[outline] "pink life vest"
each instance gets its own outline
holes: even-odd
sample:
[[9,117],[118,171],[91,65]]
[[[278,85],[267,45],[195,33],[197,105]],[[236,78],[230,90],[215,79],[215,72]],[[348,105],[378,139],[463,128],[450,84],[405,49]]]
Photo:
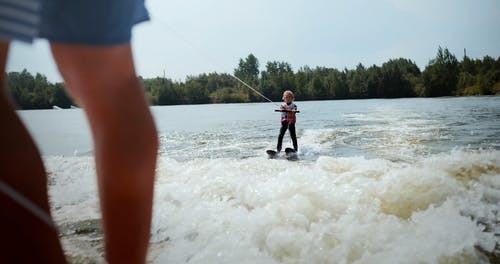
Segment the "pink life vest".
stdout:
[[[281,115],[281,123],[286,122],[289,124],[295,124],[296,122],[296,117],[295,113],[291,112],[282,112]],[[281,108],[285,110],[297,110],[297,106],[293,103],[287,104],[285,103],[281,105]]]

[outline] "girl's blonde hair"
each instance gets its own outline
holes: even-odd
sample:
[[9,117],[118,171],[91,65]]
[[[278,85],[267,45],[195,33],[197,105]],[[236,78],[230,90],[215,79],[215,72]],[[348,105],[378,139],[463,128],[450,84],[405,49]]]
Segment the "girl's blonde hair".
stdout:
[[282,100],[285,100],[285,97],[288,95],[290,95],[293,101],[295,97],[294,96],[293,92],[289,90],[285,90],[287,91],[284,91],[282,98]]

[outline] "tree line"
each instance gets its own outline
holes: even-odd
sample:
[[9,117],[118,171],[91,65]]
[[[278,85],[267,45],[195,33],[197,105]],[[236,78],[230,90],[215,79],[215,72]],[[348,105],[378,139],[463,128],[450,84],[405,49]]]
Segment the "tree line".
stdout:
[[[367,67],[360,63],[353,69],[338,70],[334,68],[320,67],[312,68],[304,66],[294,71],[289,63],[276,61],[267,62],[264,70],[260,71],[258,59],[252,54],[241,60],[234,70],[234,75],[273,101],[280,101],[283,90],[293,90],[298,100],[317,100],[383,98],[422,97],[485,95],[500,94],[500,57],[496,59],[486,55],[483,59],[472,59],[466,56],[460,61],[446,48],[439,47],[435,58],[430,61],[423,71],[411,60],[403,58],[391,59],[380,66],[374,65]],[[229,73],[202,73],[196,76],[188,76],[184,82],[159,77],[153,78],[139,78],[152,105],[262,102],[264,99],[238,81]],[[34,109],[51,108],[55,105],[66,109],[75,103],[64,92],[62,83],[51,84],[42,74],[32,75],[24,69],[22,72],[9,72],[7,78],[11,93],[20,109]]]

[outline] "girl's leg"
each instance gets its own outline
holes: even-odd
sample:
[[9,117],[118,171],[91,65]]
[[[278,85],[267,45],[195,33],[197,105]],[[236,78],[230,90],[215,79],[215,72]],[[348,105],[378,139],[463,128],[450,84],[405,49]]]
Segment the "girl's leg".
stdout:
[[297,141],[295,128],[295,124],[290,124],[289,127],[290,134],[293,144],[295,152],[296,151],[298,151],[298,146]]
[[282,144],[283,138],[288,127],[288,124],[286,122],[282,122],[281,125],[279,137],[278,136],[277,150],[278,154],[280,152],[282,148]]

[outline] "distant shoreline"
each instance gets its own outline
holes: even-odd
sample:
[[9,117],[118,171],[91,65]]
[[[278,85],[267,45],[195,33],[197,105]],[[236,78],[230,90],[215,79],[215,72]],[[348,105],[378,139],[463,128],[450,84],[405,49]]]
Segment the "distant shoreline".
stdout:
[[[268,101],[281,102],[281,97],[284,90],[293,90],[297,99],[305,101],[318,100],[367,99],[460,96],[487,95],[500,95],[500,57],[496,59],[486,56],[482,59],[471,59],[466,56],[460,61],[445,48],[440,47],[434,60],[433,58],[422,72],[413,61],[403,58],[391,59],[380,66],[374,65],[366,67],[360,63],[353,69],[340,69],[321,67],[312,68],[305,66],[293,71],[289,63],[273,61],[266,64],[265,70],[260,71],[258,59],[251,54],[240,62],[233,74],[221,73],[204,73],[197,76],[188,76],[184,82],[174,81],[168,78],[160,77],[146,79],[138,77],[144,88],[146,97],[151,105],[180,105],[222,103],[244,103]],[[65,94],[63,83],[50,83],[45,76],[38,74],[34,76],[25,69],[21,72],[11,72],[6,75],[12,96],[19,109],[37,109],[66,108],[77,104]]]

